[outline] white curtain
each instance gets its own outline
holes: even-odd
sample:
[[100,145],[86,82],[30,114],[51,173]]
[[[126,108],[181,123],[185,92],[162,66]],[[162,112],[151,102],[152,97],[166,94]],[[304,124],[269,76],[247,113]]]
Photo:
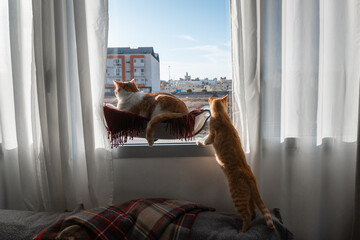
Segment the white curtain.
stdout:
[[0,208],[39,210],[55,210],[74,209],[78,203],[84,203],[86,207],[108,204],[112,202],[112,164],[111,155],[107,148],[107,137],[103,122],[102,112],[107,44],[108,16],[106,0],[95,0],[91,1],[79,0],[74,1],[58,0],[14,0],[0,2],[0,162]]
[[339,1],[335,0],[298,0],[292,1],[270,0],[264,1],[230,0],[233,76],[233,121],[240,134],[250,164],[258,179],[260,188],[265,201],[269,207],[279,207],[285,223],[295,235],[296,239],[350,239],[354,206],[355,167],[358,114],[360,66],[360,0]]

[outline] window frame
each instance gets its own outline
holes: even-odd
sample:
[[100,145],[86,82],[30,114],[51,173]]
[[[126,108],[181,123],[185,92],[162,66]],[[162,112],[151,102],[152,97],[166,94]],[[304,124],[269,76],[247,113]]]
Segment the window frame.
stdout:
[[[155,143],[153,147],[149,147],[147,143],[130,143],[133,141],[129,139],[129,141],[125,145],[114,148],[111,151],[114,159],[119,158],[145,158],[168,157],[174,158],[181,157],[187,157],[214,156],[214,151],[212,146],[197,146],[195,142],[189,142],[181,141],[174,143]],[[145,77],[146,69],[145,67],[149,60],[148,58],[140,58],[139,62],[135,57],[132,63],[134,67],[133,69],[134,77],[137,83],[140,80],[142,84],[142,77]],[[148,51],[144,50],[140,54],[148,54]],[[131,63],[130,61],[125,61],[124,59],[124,64]],[[158,54],[155,52],[155,58],[158,58]],[[140,67],[144,67],[138,71],[136,69]],[[146,83],[149,81],[145,78],[144,81]],[[130,73],[130,71],[126,70],[126,73]],[[140,75],[135,76],[135,73],[137,73]],[[117,54],[123,54],[122,51]],[[193,93],[195,90],[193,87],[192,89]],[[209,124],[209,120],[208,122],[204,124]],[[141,79],[136,78],[137,77]]]

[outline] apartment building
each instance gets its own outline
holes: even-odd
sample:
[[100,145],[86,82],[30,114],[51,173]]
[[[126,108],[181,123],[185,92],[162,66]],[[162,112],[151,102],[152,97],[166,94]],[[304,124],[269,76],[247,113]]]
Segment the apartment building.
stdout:
[[126,82],[135,79],[136,84],[139,89],[145,92],[156,92],[160,90],[160,72],[159,55],[155,53],[153,47],[147,47],[131,48],[127,47],[125,48],[108,48],[107,53],[107,66],[106,73],[105,92],[105,96],[113,96],[114,89],[113,80]]

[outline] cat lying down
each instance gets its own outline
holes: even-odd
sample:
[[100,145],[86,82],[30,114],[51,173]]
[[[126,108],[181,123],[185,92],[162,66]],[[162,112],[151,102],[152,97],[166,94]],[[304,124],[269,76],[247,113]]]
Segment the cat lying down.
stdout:
[[118,101],[117,106],[111,106],[119,110],[130,112],[141,116],[150,119],[147,125],[146,132],[146,138],[150,147],[154,144],[154,133],[159,123],[166,120],[181,117],[187,115],[189,112],[187,107],[185,103],[176,97],[168,93],[146,93],[139,91],[135,84],[135,80],[131,80],[130,82],[122,82],[114,81],[115,87],[115,95]]

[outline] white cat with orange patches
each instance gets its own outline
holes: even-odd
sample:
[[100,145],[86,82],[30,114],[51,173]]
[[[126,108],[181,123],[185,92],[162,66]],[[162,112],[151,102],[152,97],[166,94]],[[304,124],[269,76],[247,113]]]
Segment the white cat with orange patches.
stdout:
[[214,99],[210,96],[209,100],[211,116],[210,121],[210,130],[207,139],[203,142],[197,142],[198,145],[207,145],[212,144],[216,153],[216,159],[226,175],[228,180],[231,196],[235,207],[243,219],[242,232],[246,232],[248,230],[250,222],[256,217],[255,207],[257,206],[265,217],[267,226],[271,229],[275,228],[269,211],[262,200],[257,187],[256,179],[247,163],[246,158],[241,143],[240,138],[227,112],[228,105],[227,102],[227,95],[226,97]]
[[159,123],[165,120],[184,116],[184,115],[188,114],[188,109],[184,102],[172,95],[167,93],[145,93],[139,90],[136,86],[134,79],[129,82],[122,82],[114,81],[115,89],[115,95],[118,101],[116,108],[122,111],[132,112],[133,113],[149,119],[146,131],[146,138],[150,147],[154,144],[154,133]]

